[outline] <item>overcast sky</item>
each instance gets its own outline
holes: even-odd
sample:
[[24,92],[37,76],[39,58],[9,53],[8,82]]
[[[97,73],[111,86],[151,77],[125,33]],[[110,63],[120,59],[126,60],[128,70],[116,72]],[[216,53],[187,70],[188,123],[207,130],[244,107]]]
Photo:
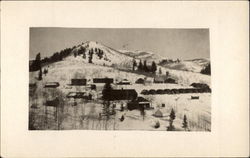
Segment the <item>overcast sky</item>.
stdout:
[[110,29],[94,28],[88,29],[90,28],[30,28],[30,59],[34,59],[36,55],[39,51],[42,57],[50,56],[54,53],[68,47],[72,47],[86,41],[97,41],[115,49],[138,50],[151,51],[157,53],[162,56],[166,58],[176,59],[177,58],[183,59],[206,58],[210,58],[209,39],[209,29],[141,29],[137,28],[125,29],[120,29],[114,28]]

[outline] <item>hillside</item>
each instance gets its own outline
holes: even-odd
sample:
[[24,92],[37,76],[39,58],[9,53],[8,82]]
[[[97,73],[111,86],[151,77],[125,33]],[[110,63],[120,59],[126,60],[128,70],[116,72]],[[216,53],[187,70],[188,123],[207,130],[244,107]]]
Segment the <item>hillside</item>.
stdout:
[[83,57],[85,62],[89,62],[89,59],[91,55],[91,53],[93,53],[92,58],[92,63],[100,65],[110,66],[118,68],[127,69],[131,68],[132,66],[132,62],[133,58],[122,53],[114,49],[104,45],[98,42],[93,41],[89,41],[79,45],[74,49],[72,50],[72,54],[76,53],[81,56]]
[[185,60],[178,62],[164,62],[164,61],[160,63],[160,65],[166,68],[170,68],[171,69],[187,71],[200,73],[202,69],[203,69],[211,62],[207,59],[195,59],[191,60]]
[[156,54],[156,53],[148,51],[144,51],[138,50],[134,51],[128,50],[118,50],[122,53],[133,58],[144,61],[145,60],[147,60],[150,64],[152,61],[156,61],[154,62],[158,63],[164,58],[162,57],[161,56]]

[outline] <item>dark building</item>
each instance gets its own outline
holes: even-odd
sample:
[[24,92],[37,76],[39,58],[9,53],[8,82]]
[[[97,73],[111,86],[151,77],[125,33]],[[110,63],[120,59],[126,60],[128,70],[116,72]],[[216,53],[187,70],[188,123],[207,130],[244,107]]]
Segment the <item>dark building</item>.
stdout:
[[114,82],[113,78],[94,78],[93,81],[93,83],[113,83]]
[[137,99],[132,101],[127,104],[127,106],[128,110],[141,109],[149,109],[150,107],[150,102],[146,99],[142,97],[138,97]]
[[86,85],[87,81],[86,79],[71,79],[71,85],[80,86],[82,86]]
[[170,83],[175,84],[177,82],[175,80],[171,78],[167,78],[164,82],[165,83]]
[[60,99],[56,98],[53,100],[47,100],[45,105],[48,106],[57,107],[59,104],[59,100]]
[[199,96],[191,96],[191,99],[199,99]]
[[107,96],[109,96],[105,99],[108,100],[112,101],[115,100],[134,100],[136,99],[138,95],[136,91],[133,89],[113,89],[109,91]]
[[138,84],[144,84],[145,80],[144,82],[144,79],[140,78],[136,80],[135,83]]

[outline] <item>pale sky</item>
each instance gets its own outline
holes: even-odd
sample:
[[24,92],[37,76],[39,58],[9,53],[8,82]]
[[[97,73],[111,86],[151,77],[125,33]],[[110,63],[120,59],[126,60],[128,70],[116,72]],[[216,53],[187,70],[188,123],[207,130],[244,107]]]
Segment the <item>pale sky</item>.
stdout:
[[206,58],[210,57],[209,33],[209,29],[159,29],[137,28],[126,29],[122,28],[106,28],[108,29],[102,28],[30,28],[30,59],[34,59],[37,53],[40,52],[42,58],[51,56],[52,54],[68,47],[72,47],[86,41],[96,41],[102,43],[107,46],[111,47],[118,50],[122,49],[131,50],[136,50],[151,51],[156,53],[166,58],[170,59],[174,59],[178,58],[183,60],[185,59]]

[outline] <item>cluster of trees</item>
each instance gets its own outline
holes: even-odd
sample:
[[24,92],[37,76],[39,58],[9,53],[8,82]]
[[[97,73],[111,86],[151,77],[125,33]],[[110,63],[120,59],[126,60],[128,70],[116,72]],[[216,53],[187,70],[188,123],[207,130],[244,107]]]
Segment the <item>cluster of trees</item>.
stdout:
[[201,73],[204,74],[211,75],[211,69],[210,62],[205,68],[201,70]]
[[157,69],[157,66],[155,62],[153,61],[151,66],[150,68],[147,64],[147,62],[145,59],[142,65],[142,61],[140,59],[139,64],[137,64],[135,58],[133,61],[133,71],[135,71],[135,67],[137,67],[137,70],[143,72],[148,72],[155,73]]
[[46,57],[43,59],[41,61],[42,64],[47,63],[51,63],[63,60],[63,58],[67,57],[71,52],[72,52],[73,48],[67,48],[60,51],[61,52],[56,52],[50,57]]
[[[93,60],[93,54],[95,53],[99,58],[100,59],[104,58],[103,57],[103,53],[104,54],[103,50],[102,50],[98,48],[94,48],[96,49],[91,48],[88,52],[89,58],[88,56],[88,61],[89,63],[93,63],[92,58]],[[80,47],[80,48],[79,50],[74,52],[74,55],[75,57],[79,55],[82,55],[83,58],[86,59],[86,48],[84,47]]]
[[38,55],[37,53],[35,60],[30,64],[29,71],[36,71],[40,70],[41,66],[47,64],[63,60],[63,58],[67,57],[71,52],[72,52],[73,48],[67,48],[63,50],[62,50],[59,52],[55,52],[52,56],[43,58],[42,60],[39,52]]
[[[172,109],[169,116],[170,118],[169,122],[169,126],[167,127],[167,131],[174,131],[175,129],[174,124],[173,126],[173,122],[175,119],[176,118],[175,111]],[[184,115],[182,125],[182,129],[183,127],[185,131],[188,130],[188,124],[186,115]]]
[[176,60],[170,59],[165,59],[161,60],[161,63],[160,61],[159,65],[163,65],[173,63],[180,63],[180,59],[177,58]]

